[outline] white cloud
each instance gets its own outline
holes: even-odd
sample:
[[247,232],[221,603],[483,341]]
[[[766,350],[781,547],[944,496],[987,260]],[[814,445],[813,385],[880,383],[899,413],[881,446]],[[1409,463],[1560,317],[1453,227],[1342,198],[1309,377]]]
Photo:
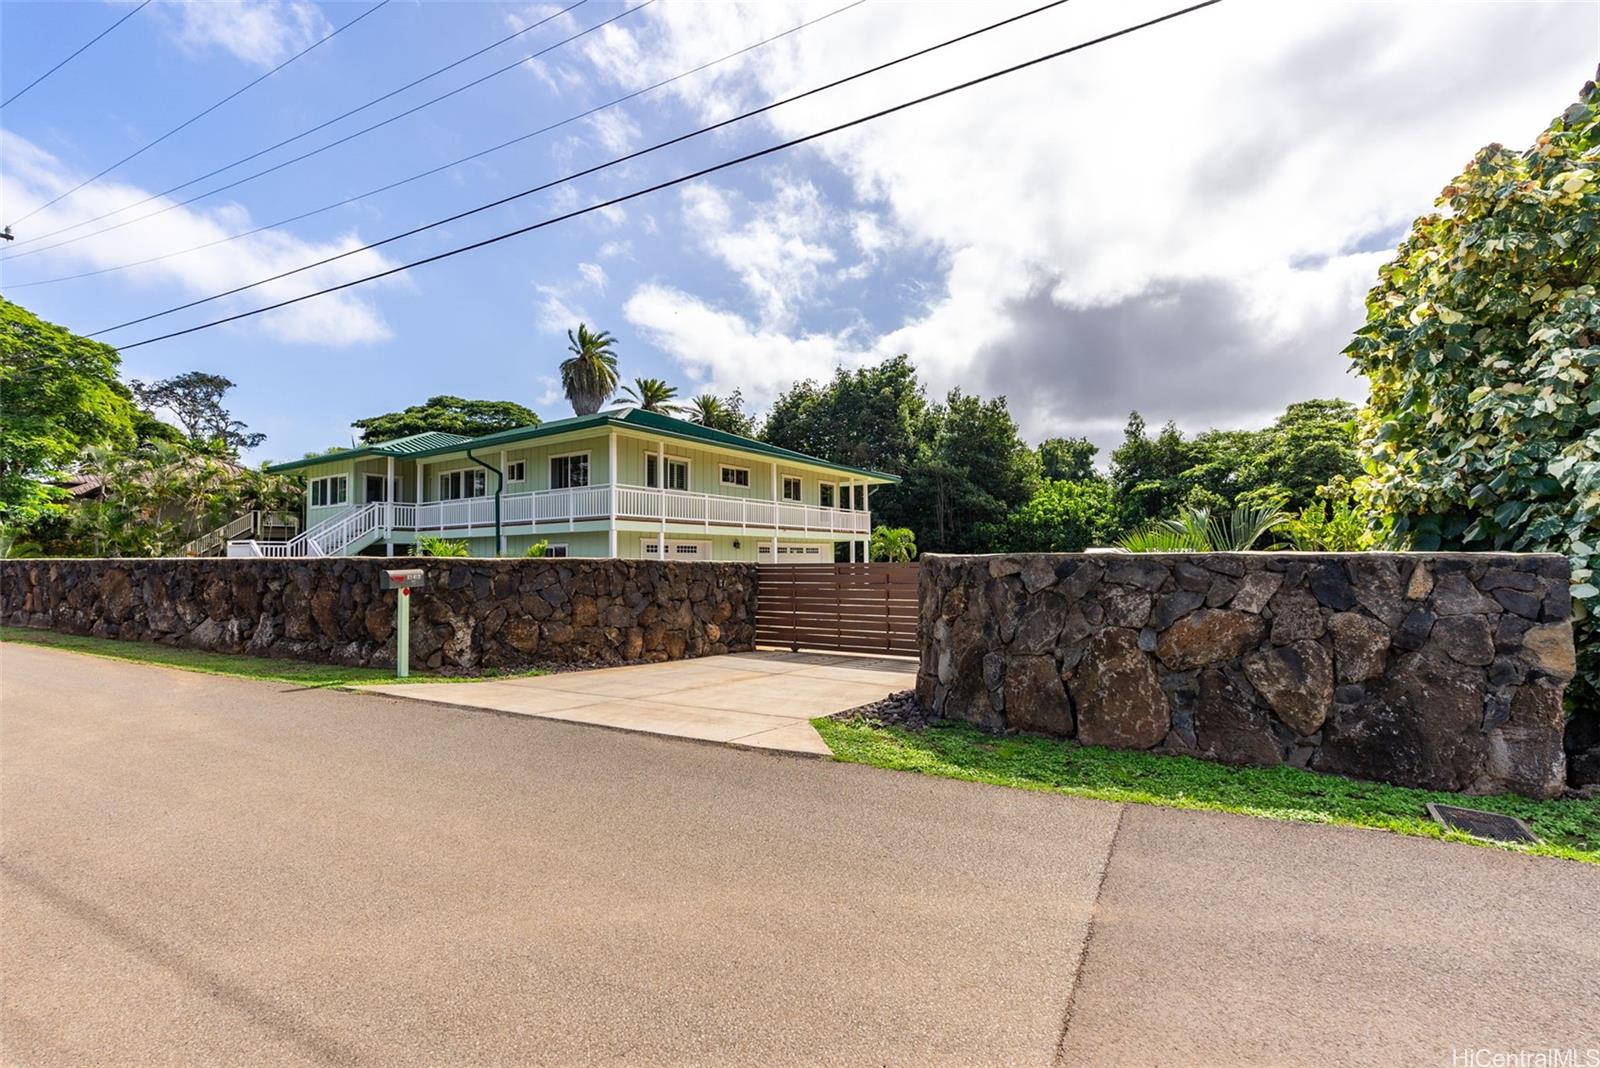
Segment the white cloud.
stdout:
[[534,288],[540,298],[537,308],[537,320],[539,328],[546,333],[563,337],[568,330],[574,329],[578,323],[589,321],[582,309],[571,304],[562,288],[544,284],[535,284]]
[[[696,236],[702,247],[735,272],[760,309],[760,322],[769,328],[794,324],[802,303],[812,297],[823,280],[823,268],[835,262],[836,254],[824,238],[836,228],[815,185],[781,176],[773,181],[773,197],[754,210],[736,203],[732,195],[711,184],[686,187],[681,197],[686,228]],[[744,222],[735,224],[736,213],[748,216]]]
[[[749,301],[718,310],[693,294],[647,287],[628,302],[629,315],[684,367],[713,375],[766,374],[743,354],[797,361],[791,378],[816,371],[829,339],[842,363],[872,352],[909,351],[937,391],[953,385],[1008,394],[1031,436],[1120,423],[1135,404],[1154,422],[1175,416],[1195,427],[1260,419],[1291,401],[1326,392],[1363,395],[1338,351],[1363,316],[1361,297],[1388,249],[1478,147],[1491,141],[1528,145],[1593,71],[1593,9],[1584,5],[1287,5],[1237,0],[810,144],[792,173],[815,176],[818,164],[844,179],[852,195],[813,203],[795,195],[796,177],[757,204],[705,187],[682,198],[689,232],[740,277]],[[707,120],[818,84],[1023,8],[1012,2],[1002,12],[956,4],[924,6],[913,23],[894,5],[865,5],[762,51],[759,62],[676,84],[668,91]],[[1153,0],[1066,6],[960,46],[767,114],[767,141],[804,133],[1141,20],[1171,7]],[[591,48],[589,57],[622,86],[643,85],[806,18],[814,6],[775,3],[731,6],[709,21],[695,5],[654,4],[630,30],[643,44],[620,59]],[[879,313],[872,343],[815,332],[828,295],[818,270],[829,262],[829,219],[846,219],[854,248],[888,272],[901,244],[928,255],[938,276],[929,303]],[[710,339],[745,348],[736,356],[709,355]],[[674,325],[691,320],[710,333],[701,337]],[[833,276],[870,277],[847,265]]]
[[578,267],[580,275],[589,286],[602,292],[606,289],[608,280],[605,270],[598,263],[582,262]]
[[195,1],[159,5],[176,24],[178,41],[185,49],[196,53],[216,49],[227,51],[246,63],[265,68],[276,65],[329,33],[333,28],[316,5],[305,0],[234,0],[227,2]]
[[616,240],[604,242],[599,248],[597,255],[603,259],[631,259],[633,254],[632,242],[628,240]]
[[[110,277],[151,293],[153,307],[179,302],[178,297],[203,296],[267,277],[364,244],[354,230],[322,243],[303,240],[281,230],[267,230],[251,236],[133,268]],[[60,274],[118,266],[168,250],[186,249],[222,238],[250,226],[250,215],[242,206],[226,204],[210,209],[176,208],[154,218],[8,263],[3,272],[11,284]],[[316,298],[244,321],[232,329],[255,329],[284,341],[325,345],[347,345],[384,340],[392,333],[370,300],[348,291]],[[271,282],[181,316],[141,325],[139,332],[153,335],[167,326],[272,303],[385,269],[394,263],[375,251],[366,251],[287,279]],[[81,179],[56,158],[24,138],[6,132],[1,143],[8,167],[0,179],[0,199],[21,216]],[[29,219],[29,232],[44,234],[116,209],[149,195],[139,187],[102,179]],[[159,198],[123,217],[136,217],[172,203]],[[39,242],[42,246],[90,231],[86,229]],[[398,278],[374,286],[405,284]],[[124,333],[112,342],[133,340]],[[12,255],[29,251],[22,245]]]

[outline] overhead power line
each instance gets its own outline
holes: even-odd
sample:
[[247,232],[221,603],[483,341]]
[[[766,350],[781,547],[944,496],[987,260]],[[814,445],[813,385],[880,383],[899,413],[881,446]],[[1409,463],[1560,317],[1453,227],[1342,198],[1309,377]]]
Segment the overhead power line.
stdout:
[[1219,4],[1222,0],[1203,1],[1001,69],[841,123],[746,154],[525,226],[378,272],[306,294],[118,347],[124,351],[233,322],[364,284],[485,247],[667,189],[828,136],[1009,75]]
[[391,0],[379,0],[374,5],[288,58],[281,63],[217,101],[183,122],[87,179],[33,209],[13,222],[13,227],[51,206],[70,196],[120,167],[279,72],[297,60],[384,7]]
[[15,101],[121,25],[149,4],[152,0],[143,0],[138,5],[127,12],[105,29],[8,98],[0,103],[0,109],[9,106]]
[[326,205],[208,242],[115,266],[58,277],[8,284],[9,289],[21,289],[70,281],[112,273],[200,251],[305,219],[385,192],[491,154],[578,121],[724,63],[862,5],[867,0],[851,0],[851,2],[734,51],[586,110],[454,160]]
[[[81,220],[31,238],[16,247],[20,248],[112,217],[184,189],[300,140],[451,70],[586,4],[590,0],[576,0],[576,2],[453,61],[315,125],[240,158],[172,186],[91,218]],[[344,142],[446,98],[461,90],[457,89],[383,122],[366,128],[314,151],[181,202],[107,228],[26,253],[16,254],[15,258],[96,236],[188,204],[244,183]],[[533,57],[528,55],[488,76],[504,72]],[[461,88],[467,88],[479,83],[473,82]]]
[[750,118],[955,45],[1063,5],[1070,0],[1050,0],[1042,5],[856,72],[649,146],[454,214],[259,280],[105,328],[87,336],[93,337],[185,310],[276,281],[449,224],[591,174],[597,173],[715,131]]

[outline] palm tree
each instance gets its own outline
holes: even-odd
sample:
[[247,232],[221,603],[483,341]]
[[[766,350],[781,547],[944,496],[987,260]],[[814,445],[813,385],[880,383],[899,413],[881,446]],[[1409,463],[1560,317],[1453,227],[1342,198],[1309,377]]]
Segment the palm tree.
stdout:
[[726,413],[721,399],[714,394],[706,393],[693,397],[688,406],[689,417],[693,421],[702,425],[714,427],[719,425]]
[[896,528],[880,525],[873,530],[869,543],[870,557],[875,560],[891,562],[908,562],[914,559],[918,553],[913,530],[904,527]]
[[563,388],[576,415],[593,415],[617,389],[617,358],[612,350],[616,340],[607,332],[591,333],[581,322],[576,333],[568,330],[569,350],[573,355],[561,363],[560,370]]
[[632,385],[624,385],[620,390],[641,410],[673,415],[683,407],[675,401],[678,393],[677,387],[669,385],[663,380],[655,378],[636,378]]

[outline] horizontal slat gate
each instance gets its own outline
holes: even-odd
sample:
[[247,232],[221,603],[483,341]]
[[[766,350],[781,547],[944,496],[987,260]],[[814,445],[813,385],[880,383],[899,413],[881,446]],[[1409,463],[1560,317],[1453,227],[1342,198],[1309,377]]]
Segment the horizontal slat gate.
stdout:
[[756,618],[757,644],[848,651],[918,655],[917,564],[862,564],[777,564],[760,566]]

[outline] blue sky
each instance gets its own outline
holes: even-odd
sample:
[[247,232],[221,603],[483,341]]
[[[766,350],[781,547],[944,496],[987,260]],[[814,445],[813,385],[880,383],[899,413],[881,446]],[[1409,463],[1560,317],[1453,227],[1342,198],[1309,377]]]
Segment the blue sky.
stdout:
[[[580,319],[618,335],[624,374],[664,376],[688,393],[739,387],[760,407],[791,381],[909,351],[932,388],[1007,394],[1029,438],[1072,432],[1113,444],[1130,407],[1189,428],[1259,424],[1297,398],[1364,392],[1339,357],[1377,267],[1408,224],[1482,143],[1527,144],[1593,72],[1600,21],[1597,4],[1274,4],[1234,0],[1188,18],[740,169],[371,285],[125,354],[129,377],[152,378],[197,368],[233,377],[235,414],[270,437],[255,458],[282,458],[349,441],[348,421],[443,394],[522,401],[549,418],[567,412],[553,385],[567,330]],[[189,128],[16,228],[20,244],[0,254],[0,293],[82,333],[260,278],[513,192],[1034,6],[1014,3],[914,5],[871,0],[755,52],[522,144],[361,202],[196,253],[80,280],[26,285],[190,247],[324,205],[568,117],[843,6],[847,1],[734,5],[664,0],[374,133],[217,196],[33,256],[24,240],[139,200],[327,119],[559,10],[554,5],[394,1]],[[9,222],[167,130],[372,5],[336,3],[154,3],[0,114],[0,222]],[[440,251],[703,166],[1157,14],[1178,4],[1078,0],[1003,31],[653,156],[298,277],[108,336],[126,343]],[[187,197],[399,112],[625,11],[631,4],[593,0],[449,72],[291,146],[184,191]],[[127,3],[0,3],[0,85],[10,94],[129,9]]]

